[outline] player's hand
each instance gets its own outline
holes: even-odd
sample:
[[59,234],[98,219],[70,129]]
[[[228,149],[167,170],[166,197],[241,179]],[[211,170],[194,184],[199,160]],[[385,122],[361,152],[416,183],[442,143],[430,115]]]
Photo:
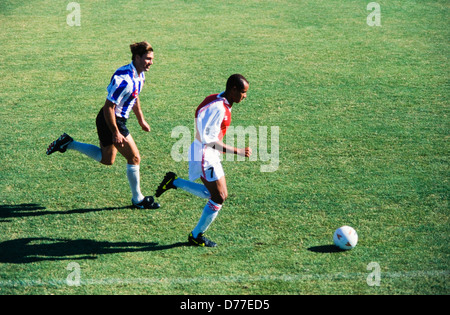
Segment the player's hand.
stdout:
[[149,124],[145,121],[145,120],[141,122],[140,125],[142,129],[143,130],[147,132],[150,132],[151,130],[151,128]]
[[238,150],[237,154],[241,156],[248,157],[250,157],[252,154],[252,149],[249,147],[245,147],[247,148],[238,149]]
[[118,146],[121,147],[125,146],[124,145],[127,141],[125,137],[119,132],[113,134],[113,143]]

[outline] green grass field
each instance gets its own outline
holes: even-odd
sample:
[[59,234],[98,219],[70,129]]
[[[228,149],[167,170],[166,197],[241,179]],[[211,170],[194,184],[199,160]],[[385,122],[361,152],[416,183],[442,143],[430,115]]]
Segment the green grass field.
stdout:
[[[368,26],[368,0],[250,0],[246,1],[144,0],[80,0],[81,26],[68,26],[68,1],[34,0],[27,1],[1,0],[0,5],[0,122],[3,132],[0,143],[0,294],[202,294],[211,295],[386,294],[449,294],[449,106],[449,2],[445,0],[380,0],[381,26]],[[128,125],[142,153],[141,182],[143,193],[152,195],[167,170],[186,178],[189,164],[173,160],[170,150],[179,139],[170,137],[176,125],[194,129],[193,118],[196,106],[209,94],[221,92],[229,75],[241,72],[251,82],[247,100],[233,108],[233,126],[279,127],[279,166],[275,172],[260,172],[266,161],[223,161],[230,196],[207,235],[220,245],[213,249],[186,247],[187,236],[199,219],[205,201],[179,190],[167,192],[159,200],[163,207],[155,211],[128,209],[131,197],[125,172],[126,161],[120,156],[112,167],[103,166],[74,151],[46,156],[47,145],[65,131],[81,142],[98,144],[94,118],[104,102],[110,77],[117,68],[130,62],[129,44],[146,39],[155,47],[155,59],[140,98],[153,132],[143,133],[133,115]],[[332,232],[341,225],[352,225],[359,233],[358,247],[345,253],[333,250]],[[380,269],[379,285],[372,285],[370,263],[377,263]],[[80,270],[80,286],[67,285],[76,270]]]

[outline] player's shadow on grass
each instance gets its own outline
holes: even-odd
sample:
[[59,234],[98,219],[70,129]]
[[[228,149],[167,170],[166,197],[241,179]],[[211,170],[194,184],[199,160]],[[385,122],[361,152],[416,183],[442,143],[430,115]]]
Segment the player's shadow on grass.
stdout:
[[47,215],[64,214],[80,214],[92,212],[105,211],[110,211],[114,210],[127,209],[131,208],[131,206],[116,207],[102,208],[83,208],[64,211],[49,211],[44,207],[38,204],[30,203],[24,203],[26,204],[10,205],[0,205],[0,222],[9,222],[8,218],[26,217]]
[[316,246],[308,248],[308,250],[313,252],[320,253],[329,253],[342,252],[344,251],[334,245],[322,245],[320,246]]
[[186,242],[180,242],[168,245],[160,245],[154,242],[149,243],[135,242],[118,242],[98,241],[86,239],[71,240],[65,239],[41,238],[24,238],[20,239],[4,241],[0,243],[0,263],[12,263],[19,264],[43,261],[74,260],[97,259],[99,255],[120,253],[157,251],[190,245]]
[[10,205],[6,205],[4,204],[0,205],[0,222],[5,222],[9,221],[3,219],[9,218],[36,215],[36,213],[40,213],[44,211],[41,211],[46,209],[46,208],[34,203],[29,203],[27,204]]

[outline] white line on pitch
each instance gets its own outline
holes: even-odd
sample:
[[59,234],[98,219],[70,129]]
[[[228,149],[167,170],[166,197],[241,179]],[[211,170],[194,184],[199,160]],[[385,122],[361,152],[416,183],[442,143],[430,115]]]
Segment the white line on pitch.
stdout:
[[[221,276],[217,277],[211,276],[184,278],[139,278],[121,279],[117,278],[95,279],[80,279],[80,285],[132,285],[155,284],[173,284],[210,283],[218,283],[257,282],[276,281],[291,282],[315,280],[359,279],[364,280],[368,273],[339,273],[337,274],[304,274],[253,276],[249,275],[229,276]],[[399,278],[426,278],[449,277],[450,271],[445,270],[433,270],[429,271],[417,271],[395,272],[381,272],[381,278],[388,278],[392,279]],[[22,280],[6,280],[0,281],[0,287],[19,287],[42,286],[68,286],[67,280],[60,279],[40,280],[34,280],[24,279]]]

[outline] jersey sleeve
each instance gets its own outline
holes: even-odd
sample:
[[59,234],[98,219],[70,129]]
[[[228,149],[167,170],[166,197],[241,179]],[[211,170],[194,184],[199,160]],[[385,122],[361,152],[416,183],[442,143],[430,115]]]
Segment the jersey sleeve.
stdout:
[[198,115],[197,120],[197,129],[199,133],[201,140],[202,144],[208,144],[213,143],[219,141],[219,137],[221,130],[221,125],[225,115],[225,111],[222,106],[214,105],[208,108]]
[[119,105],[124,97],[125,97],[129,94],[131,89],[130,85],[127,80],[124,79],[119,76],[115,75],[112,79],[107,89],[108,94],[107,97],[108,100],[117,105]]

